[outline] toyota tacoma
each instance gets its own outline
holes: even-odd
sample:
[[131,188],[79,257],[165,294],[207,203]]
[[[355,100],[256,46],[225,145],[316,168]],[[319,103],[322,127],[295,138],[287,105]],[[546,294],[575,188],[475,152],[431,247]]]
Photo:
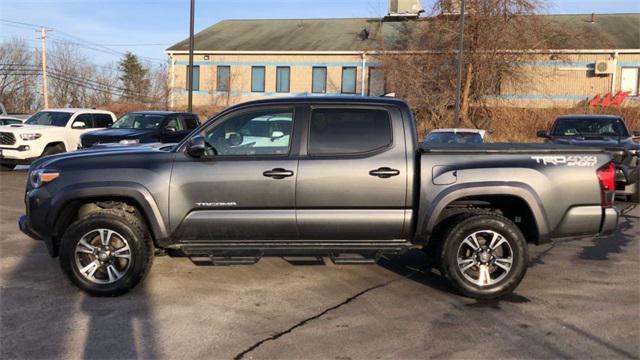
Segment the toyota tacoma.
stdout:
[[390,98],[346,97],[299,97],[262,100],[232,106],[209,120],[174,147],[115,147],[91,149],[41,158],[30,166],[26,188],[26,214],[18,221],[22,231],[33,238],[43,240],[52,256],[59,256],[61,267],[75,285],[94,296],[115,296],[130,290],[146,276],[156,253],[207,259],[217,265],[256,263],[263,256],[329,256],[336,264],[374,262],[383,254],[423,248],[439,270],[461,294],[475,298],[495,298],[513,291],[524,277],[528,263],[528,243],[539,244],[566,237],[607,235],[615,230],[619,214],[613,206],[615,170],[610,155],[600,150],[540,144],[418,145],[412,111],[405,102]]

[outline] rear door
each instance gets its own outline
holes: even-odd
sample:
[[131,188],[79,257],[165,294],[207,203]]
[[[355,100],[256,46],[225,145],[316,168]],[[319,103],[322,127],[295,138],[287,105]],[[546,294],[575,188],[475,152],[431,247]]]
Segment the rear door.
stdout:
[[405,218],[409,216],[407,208],[407,162],[401,113],[395,108],[368,106],[364,107],[317,106],[310,109],[307,126],[306,155],[300,158],[296,190],[296,211],[298,228],[301,239],[316,240],[386,240],[403,238]]

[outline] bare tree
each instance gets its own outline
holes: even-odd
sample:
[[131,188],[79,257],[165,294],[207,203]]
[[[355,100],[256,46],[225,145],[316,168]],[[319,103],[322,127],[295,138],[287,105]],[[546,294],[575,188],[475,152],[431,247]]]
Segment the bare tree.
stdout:
[[89,102],[96,88],[93,78],[95,68],[82,52],[81,53],[77,45],[70,42],[55,42],[47,54],[47,68],[49,81],[49,101],[52,106],[64,107],[69,106],[77,107],[94,105]]
[[0,102],[2,102],[8,111],[19,112],[30,112],[35,105],[38,96],[36,85],[40,71],[37,65],[33,60],[35,58],[33,51],[29,49],[26,43],[23,39],[14,38],[0,43]]
[[[548,48],[552,40],[558,37],[561,30],[545,22],[543,18],[534,15],[541,9],[542,4],[536,0],[468,0],[465,33],[465,44],[461,112],[462,123],[468,126],[485,127],[490,125],[488,98],[500,93],[501,83],[508,81],[523,81],[527,73],[520,70],[531,56],[524,50]],[[431,16],[422,21],[403,22],[395,25],[397,36],[383,44],[385,51],[381,57],[389,88],[410,102],[417,110],[418,118],[424,119],[422,127],[440,127],[451,123],[455,84],[459,15],[449,15],[452,1],[440,0],[435,3]]]
[[169,79],[166,65],[153,66],[149,65],[150,93],[148,95],[149,99],[154,103],[154,106],[160,109],[168,109],[169,107],[170,97],[171,91],[169,83]]

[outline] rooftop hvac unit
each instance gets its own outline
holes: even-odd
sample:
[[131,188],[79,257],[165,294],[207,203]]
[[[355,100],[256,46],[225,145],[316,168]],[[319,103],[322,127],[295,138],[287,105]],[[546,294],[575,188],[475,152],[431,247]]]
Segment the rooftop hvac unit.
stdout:
[[600,60],[595,62],[595,73],[596,75],[600,75],[613,74],[616,66],[616,61],[614,60]]
[[409,16],[413,16],[417,17],[420,13],[424,11],[421,5],[419,0],[389,0],[389,16],[399,16],[404,17]]

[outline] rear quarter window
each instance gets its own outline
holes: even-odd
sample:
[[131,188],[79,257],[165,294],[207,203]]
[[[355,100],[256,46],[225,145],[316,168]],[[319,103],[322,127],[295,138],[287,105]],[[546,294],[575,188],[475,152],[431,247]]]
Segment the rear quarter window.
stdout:
[[388,111],[377,109],[339,109],[322,108],[313,110],[311,120],[309,135],[309,155],[359,154],[378,150],[388,147],[392,142],[392,129]]

